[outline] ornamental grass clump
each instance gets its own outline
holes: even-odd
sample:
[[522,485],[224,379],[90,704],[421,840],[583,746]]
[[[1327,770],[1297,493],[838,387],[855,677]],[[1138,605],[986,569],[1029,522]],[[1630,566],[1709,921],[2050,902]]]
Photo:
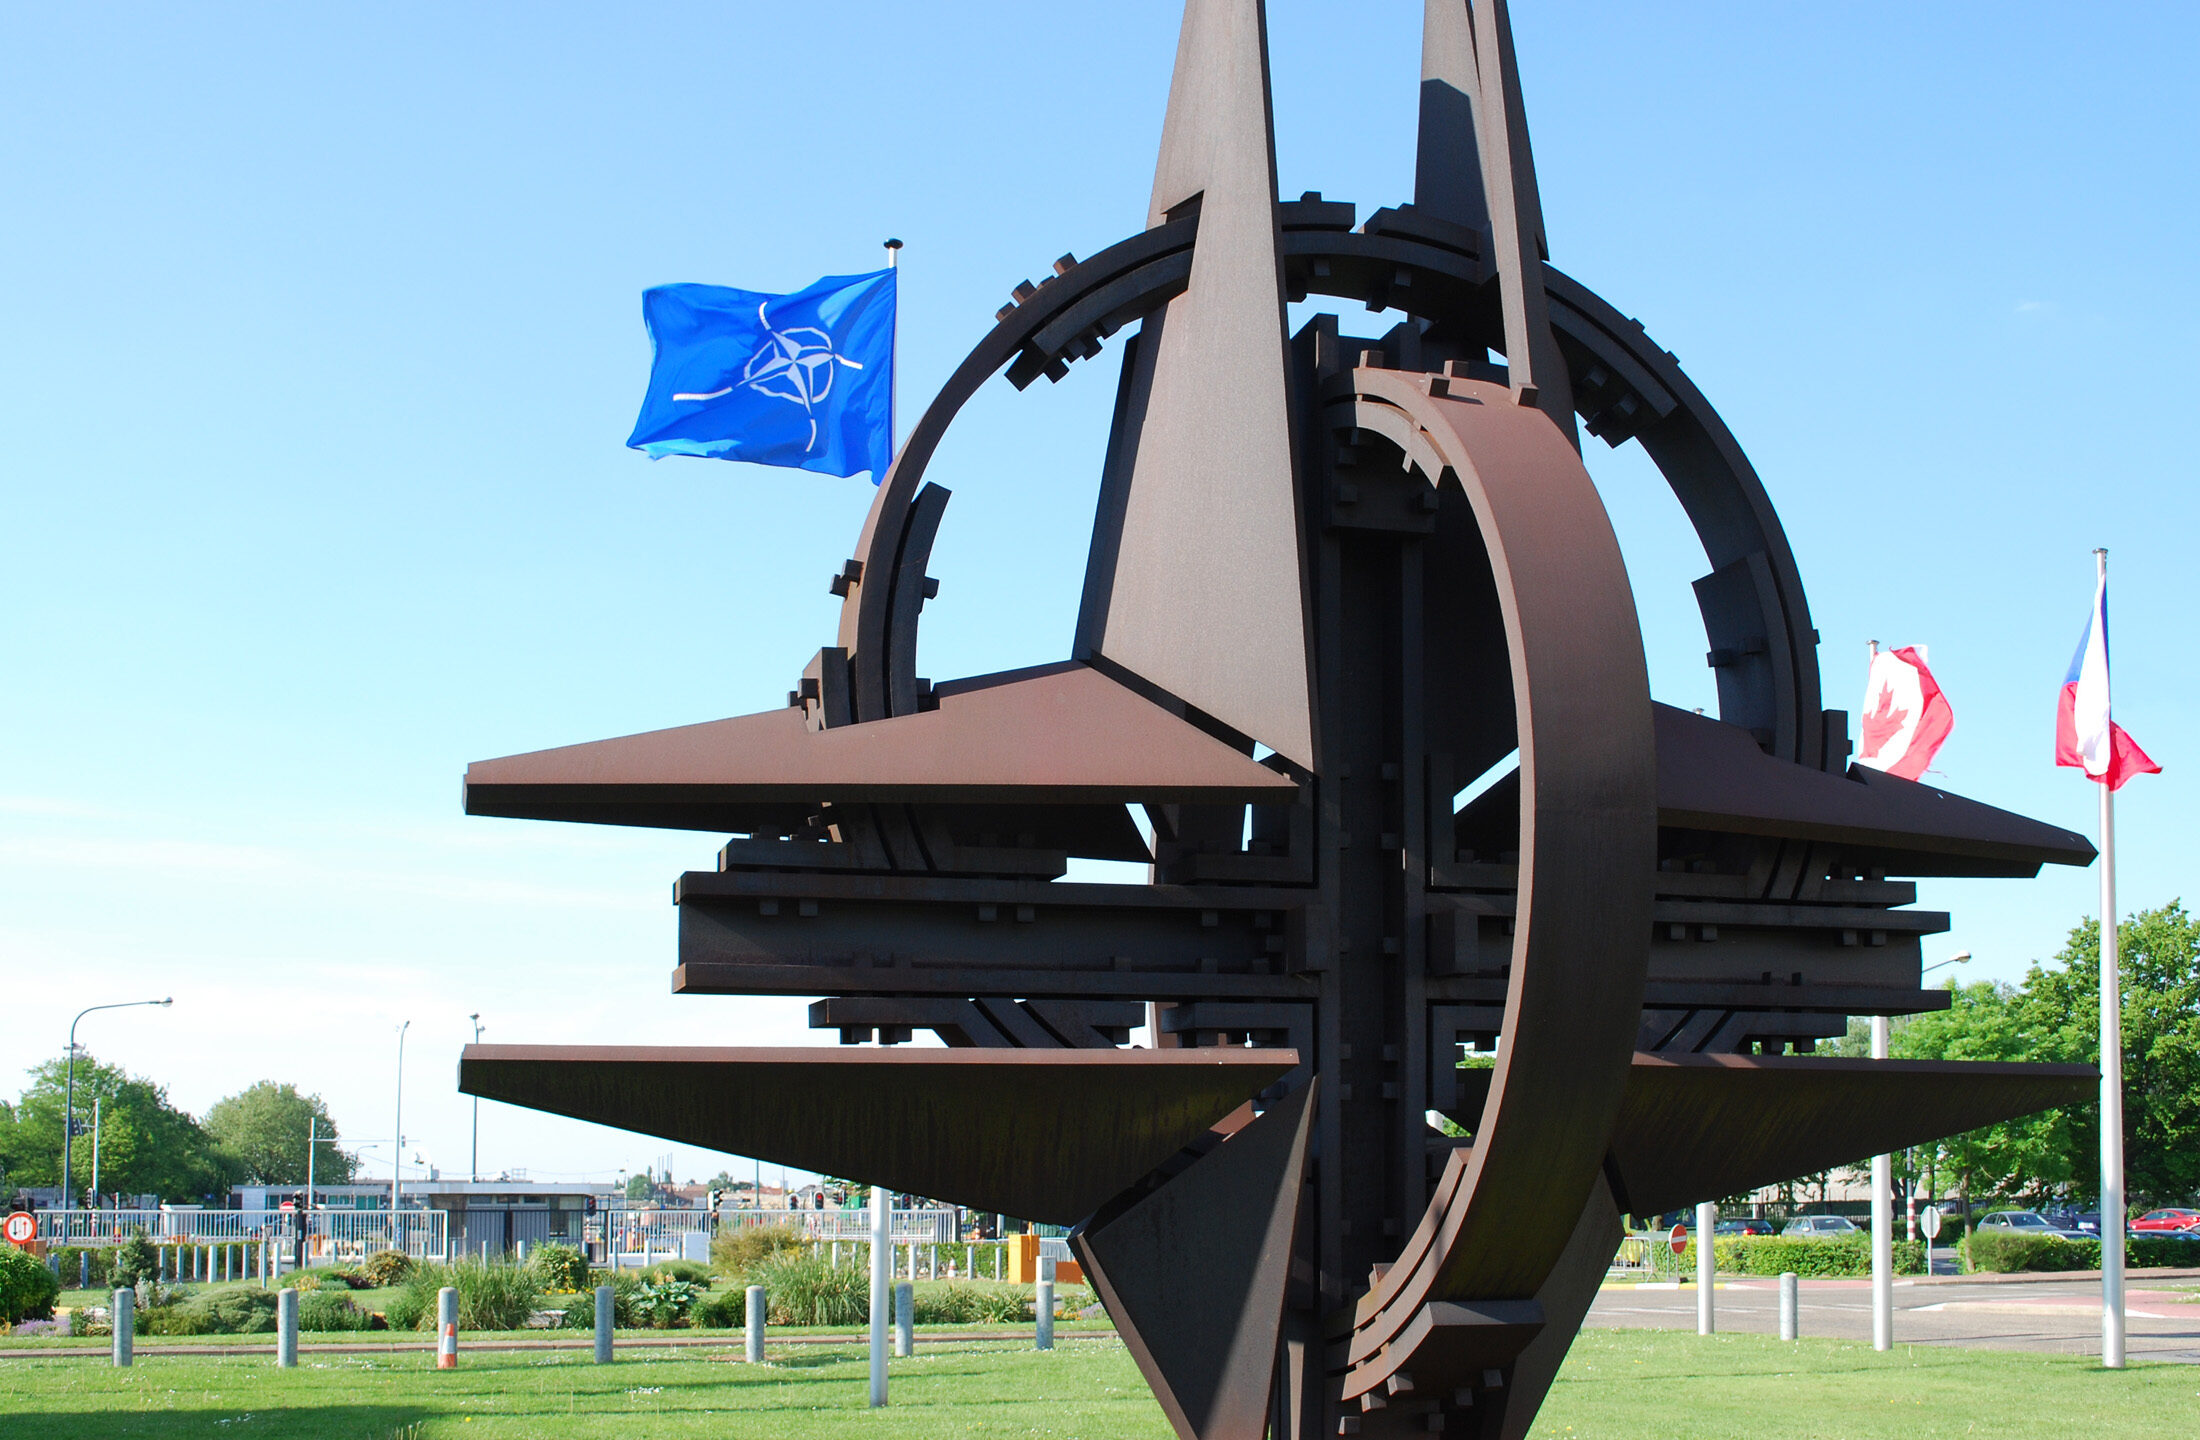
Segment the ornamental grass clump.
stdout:
[[788,1252],[801,1253],[811,1244],[801,1230],[790,1224],[722,1231],[713,1241],[711,1248],[711,1269],[742,1284],[755,1283],[750,1273],[764,1263]]
[[448,1285],[458,1291],[458,1327],[468,1331],[505,1331],[525,1328],[542,1294],[541,1280],[530,1267],[465,1260],[451,1265],[417,1264],[383,1309],[391,1329],[431,1330],[435,1323],[438,1290]]
[[828,1326],[860,1324],[869,1316],[869,1283],[867,1273],[857,1268],[835,1268],[826,1257],[787,1249],[752,1267],[747,1282],[764,1286],[768,1294],[768,1321],[772,1325]]

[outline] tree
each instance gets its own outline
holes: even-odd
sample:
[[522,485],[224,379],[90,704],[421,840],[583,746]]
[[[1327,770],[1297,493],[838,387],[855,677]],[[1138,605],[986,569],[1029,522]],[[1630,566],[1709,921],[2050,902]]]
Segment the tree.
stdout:
[[[1946,1138],[1920,1148],[1922,1164],[1938,1181],[1951,1180],[1967,1203],[1973,1194],[2038,1200],[2071,1186],[2078,1152],[2074,1144],[2068,1111],[2046,1111]],[[2068,1058],[2066,1038],[2054,1027],[2043,1024],[2026,991],[1993,981],[1951,987],[1951,1008],[1907,1017],[1893,1026],[1888,1050],[1895,1058],[1966,1061],[2058,1061]]]
[[[100,1184],[102,1191],[157,1194],[172,1201],[217,1199],[230,1182],[230,1165],[198,1121],[169,1102],[165,1088],[101,1062],[80,1050],[75,1067],[76,1118],[85,1127],[72,1148],[73,1187],[89,1192],[94,1148],[89,1126],[98,1101]],[[11,1184],[25,1186],[53,1186],[59,1183],[68,1070],[66,1059],[56,1058],[30,1070],[31,1083],[15,1107],[4,1145]]]
[[[264,1080],[215,1104],[206,1114],[205,1128],[229,1159],[243,1184],[302,1184],[308,1179],[308,1135],[317,1133],[322,1140],[333,1140],[338,1132],[319,1095],[304,1096],[291,1084]],[[332,1145],[321,1145],[311,1171],[317,1183],[342,1184],[351,1182],[356,1158]]]
[[[2126,919],[2119,929],[2124,1084],[2126,1180],[2130,1201],[2139,1208],[2190,1201],[2200,1190],[2200,927],[2177,900]],[[2033,966],[2023,986],[2024,1023],[2031,1032],[2052,1039],[2033,1057],[2091,1063],[2099,1059],[2099,924],[2089,919],[2073,929],[2053,968]],[[2098,1197],[2099,1111],[2096,1103],[2066,1110],[2070,1189],[2090,1201]]]
[[625,1195],[629,1201],[647,1201],[655,1196],[655,1183],[647,1172],[633,1174],[627,1181]]

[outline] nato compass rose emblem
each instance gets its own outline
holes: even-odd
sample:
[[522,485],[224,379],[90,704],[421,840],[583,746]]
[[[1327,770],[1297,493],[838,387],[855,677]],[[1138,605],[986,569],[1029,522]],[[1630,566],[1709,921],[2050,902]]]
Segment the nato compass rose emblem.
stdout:
[[[802,326],[773,330],[767,315],[768,301],[757,307],[766,338],[744,367],[740,385],[802,406],[809,420],[810,434],[805,453],[816,450],[818,436],[815,406],[829,396],[837,365],[860,371],[865,366],[835,352],[831,336],[818,327]],[[730,384],[708,393],[683,392],[672,395],[674,402],[714,400],[730,393],[734,386]]]

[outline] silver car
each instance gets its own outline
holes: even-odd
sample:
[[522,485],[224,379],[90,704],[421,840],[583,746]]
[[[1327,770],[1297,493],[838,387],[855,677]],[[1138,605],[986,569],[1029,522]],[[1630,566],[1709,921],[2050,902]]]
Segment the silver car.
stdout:
[[1837,1215],[1802,1216],[1790,1222],[1781,1232],[1784,1238],[1842,1238],[1867,1233],[1846,1217]]
[[2034,1210],[1992,1212],[1984,1217],[1976,1228],[1981,1233],[2019,1235],[2077,1240],[2086,1240],[2099,1238],[2086,1232],[2058,1227]]

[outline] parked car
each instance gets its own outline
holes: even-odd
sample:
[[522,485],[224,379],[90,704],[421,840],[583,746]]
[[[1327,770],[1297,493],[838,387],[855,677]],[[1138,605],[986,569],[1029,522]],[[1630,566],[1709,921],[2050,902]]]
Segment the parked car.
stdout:
[[2007,1234],[2078,1240],[2099,1238],[2081,1230],[2064,1228],[2056,1225],[2035,1211],[1997,1211],[1989,1214],[1980,1221],[1977,1229],[1978,1233]]
[[2189,1232],[2200,1233],[2200,1211],[2181,1208],[2166,1208],[2152,1211],[2130,1222],[2131,1231],[2140,1233]]
[[1802,1216],[1789,1222],[1781,1233],[1784,1237],[1799,1238],[1843,1238],[1867,1233],[1846,1217],[1835,1215]]
[[2099,1237],[2100,1218],[2098,1212],[2078,1212],[2063,1210],[2051,1210],[2043,1213],[2052,1226],[2062,1229],[2081,1232],[2090,1237]]
[[1775,1228],[1769,1221],[1758,1219],[1736,1219],[1715,1222],[1714,1230],[1715,1236],[1771,1236],[1776,1233]]

